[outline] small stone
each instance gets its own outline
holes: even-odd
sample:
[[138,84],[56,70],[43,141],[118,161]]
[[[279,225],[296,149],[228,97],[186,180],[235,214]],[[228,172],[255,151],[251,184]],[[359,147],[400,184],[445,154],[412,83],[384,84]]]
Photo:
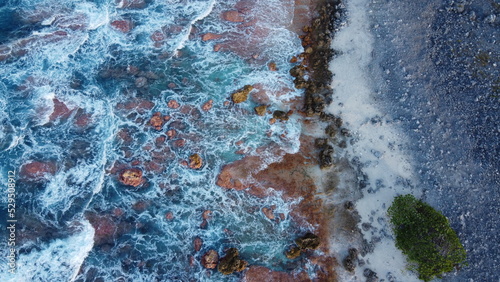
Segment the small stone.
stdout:
[[142,172],[140,169],[134,168],[130,168],[132,169],[127,169],[121,172],[120,176],[119,177],[119,181],[124,184],[136,187],[140,185],[145,181],[142,177]]
[[270,62],[268,65],[269,70],[272,71],[276,71],[278,70],[275,62]]
[[265,105],[260,105],[262,106],[258,106],[254,108],[255,111],[257,115],[262,116],[264,116],[265,115],[267,110],[267,106]]
[[211,99],[209,100],[205,103],[202,106],[202,110],[207,111],[208,111],[212,108],[213,104],[213,100]]
[[175,217],[174,216],[172,212],[167,212],[165,216],[165,217],[167,220],[171,220]]
[[287,121],[289,118],[288,114],[286,112],[278,110],[277,110],[273,112],[273,118],[283,121]]
[[273,209],[269,208],[263,207],[261,210],[266,217],[271,220],[274,220],[275,218],[273,211]]
[[217,265],[219,258],[217,251],[213,250],[210,250],[207,252],[202,256],[201,263],[203,266],[204,267],[208,269],[214,269],[218,266]]
[[189,161],[188,166],[193,169],[199,169],[201,168],[203,164],[202,159],[198,154],[194,154],[189,157]]
[[203,242],[201,238],[197,237],[195,237],[193,241],[194,250],[197,252],[200,251],[203,244]]
[[127,20],[115,20],[110,23],[111,26],[117,30],[118,30],[124,33],[128,33],[133,27],[133,25],[131,21]]
[[151,117],[150,121],[149,119],[149,124],[157,130],[161,130],[164,123],[164,119],[162,118],[161,113],[157,112]]

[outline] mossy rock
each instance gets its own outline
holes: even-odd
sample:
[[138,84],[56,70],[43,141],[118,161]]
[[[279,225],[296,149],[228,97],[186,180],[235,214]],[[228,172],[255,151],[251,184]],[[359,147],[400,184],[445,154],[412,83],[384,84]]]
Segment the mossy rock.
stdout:
[[411,195],[402,195],[395,198],[388,212],[396,238],[396,245],[407,257],[411,269],[417,270],[419,274],[419,278],[425,281],[431,281],[434,277],[438,277],[444,273],[449,272],[466,264],[466,252],[457,235],[451,227],[447,218],[429,205]]
[[267,110],[267,106],[265,105],[260,105],[262,106],[258,106],[254,108],[255,111],[257,115],[262,116],[264,116],[265,115]]
[[226,251],[226,256],[225,256],[219,260],[218,269],[218,271],[225,275],[228,275],[234,272],[239,272],[245,269],[248,265],[249,264],[245,261],[240,259],[238,250],[235,248],[230,248],[230,249]]
[[241,103],[247,100],[248,98],[249,93],[254,89],[253,86],[249,85],[245,85],[244,87],[240,89],[233,93],[231,97],[233,102],[236,103]]
[[300,256],[301,254],[301,250],[300,248],[296,246],[292,246],[289,250],[285,252],[286,257],[289,259],[294,259]]
[[317,249],[320,244],[320,240],[318,236],[314,234],[310,233],[308,233],[303,236],[303,237],[296,239],[296,243],[302,250],[307,249]]

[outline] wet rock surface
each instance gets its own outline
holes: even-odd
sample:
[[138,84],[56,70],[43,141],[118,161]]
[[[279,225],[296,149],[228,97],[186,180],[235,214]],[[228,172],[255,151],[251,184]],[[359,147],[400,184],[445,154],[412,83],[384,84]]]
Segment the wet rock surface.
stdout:
[[208,269],[215,269],[217,266],[219,260],[219,256],[216,250],[209,250],[202,256],[201,263],[203,266],[204,267]]
[[122,171],[119,176],[119,180],[122,184],[130,186],[137,187],[144,183],[145,181],[142,176],[142,170],[135,168],[131,168]]
[[231,248],[226,251],[226,255],[222,258],[220,260],[217,268],[219,272],[220,272],[225,275],[228,275],[234,272],[238,272],[242,271],[247,267],[248,263],[245,261],[239,258],[239,253],[237,249],[235,248]]
[[248,98],[249,93],[254,89],[254,87],[250,85],[245,85],[244,87],[234,92],[231,96],[232,101],[235,103],[240,103],[245,102]]

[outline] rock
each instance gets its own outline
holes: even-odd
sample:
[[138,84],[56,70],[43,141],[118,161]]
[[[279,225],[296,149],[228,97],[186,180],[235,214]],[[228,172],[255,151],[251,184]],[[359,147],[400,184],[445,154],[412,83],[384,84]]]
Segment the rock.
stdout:
[[291,70],[290,68],[290,75],[293,77],[300,77],[304,76],[304,67],[300,65],[296,65],[298,66],[294,66]]
[[325,138],[319,138],[315,139],[315,147],[321,149],[325,148],[328,144],[328,140]]
[[273,112],[273,118],[283,121],[287,121],[289,118],[287,113],[283,111],[277,110]]
[[177,131],[175,129],[171,129],[167,131],[166,134],[170,139],[176,136],[177,135]]
[[159,131],[163,129],[162,128],[164,124],[164,118],[162,117],[160,112],[155,112],[149,121],[149,124],[157,130]]
[[193,241],[194,250],[197,252],[200,251],[203,244],[203,242],[201,238],[197,237],[195,237]]
[[213,33],[207,33],[203,35],[202,38],[203,41],[216,40],[222,38],[222,35]]
[[56,173],[56,167],[55,163],[51,162],[47,162],[33,161],[22,166],[21,168],[20,175],[28,179],[37,181],[52,176]]
[[71,115],[72,111],[67,107],[65,103],[61,101],[56,98],[54,98],[53,101],[54,105],[54,109],[52,113],[49,118],[50,121],[55,121],[53,120],[59,119],[63,120],[68,118]]
[[174,216],[172,212],[167,212],[165,216],[165,217],[167,220],[171,220],[175,217]]
[[303,237],[296,239],[296,243],[302,250],[307,249],[317,249],[320,244],[320,242],[319,237],[311,233],[308,233],[303,236]]
[[117,30],[118,30],[124,33],[128,33],[133,27],[133,25],[131,21],[127,20],[115,20],[110,23],[111,26]]
[[201,259],[201,263],[203,266],[204,267],[208,269],[215,269],[217,266],[219,258],[217,251],[213,250],[209,250],[203,255]]
[[255,111],[257,115],[262,116],[264,116],[265,115],[267,110],[267,106],[265,105],[260,105],[262,106],[258,106],[254,108]]
[[201,168],[203,164],[202,159],[198,154],[194,154],[189,157],[189,161],[188,166],[193,169],[199,169]]
[[148,80],[147,82],[147,78],[143,77],[138,77],[135,81],[135,86],[138,88],[142,88],[146,86],[147,86]]
[[354,204],[352,201],[347,201],[344,205],[345,209],[350,210],[354,210],[355,205]]
[[125,185],[133,186],[136,187],[140,185],[145,181],[142,176],[142,172],[140,169],[134,168],[130,168],[132,169],[126,169],[121,172],[119,177],[119,181]]
[[243,270],[247,267],[248,263],[245,261],[240,259],[238,250],[235,248],[230,248],[230,249],[226,251],[226,256],[220,259],[218,266],[218,271],[225,275],[231,274],[231,273],[235,272],[239,272]]
[[210,210],[205,210],[202,214],[202,218],[206,220],[211,218],[212,216],[212,211]]
[[242,14],[235,10],[229,10],[231,11],[226,11],[222,13],[222,18],[227,21],[234,22],[243,22],[244,20],[243,14]]
[[376,272],[375,272],[368,268],[366,268],[363,272],[363,277],[364,275],[367,279],[368,277],[367,281],[378,281]]
[[300,248],[296,246],[292,246],[289,250],[285,252],[286,257],[289,259],[294,259],[300,256],[301,254],[301,250]]
[[275,218],[273,211],[273,210],[274,209],[270,208],[263,207],[261,210],[266,217],[271,220],[274,220]]
[[267,268],[260,266],[250,266],[247,272],[245,272],[244,277],[241,281],[250,282],[262,282],[266,281],[279,282],[305,281],[311,281],[308,279],[302,279],[291,274],[284,272],[277,271],[273,271]]
[[268,65],[269,70],[272,71],[276,71],[278,70],[275,62],[270,62]]
[[327,168],[333,166],[333,159],[332,155],[334,151],[332,146],[331,145],[327,145],[323,150],[322,149],[319,156],[319,160],[320,168]]
[[155,31],[150,37],[152,41],[156,42],[160,42],[165,40],[165,36],[162,31]]
[[343,260],[343,264],[346,270],[353,272],[356,266],[356,264],[358,253],[357,249],[353,248],[350,248],[348,252],[349,253],[347,257]]
[[271,118],[269,121],[269,125],[270,123],[271,125],[275,123],[276,121],[276,119],[275,118]]
[[176,109],[180,107],[179,103],[175,100],[169,100],[167,104],[168,107],[174,109]]
[[249,85],[245,85],[244,87],[240,89],[233,93],[231,97],[233,102],[236,103],[240,103],[246,101],[248,98],[248,94],[254,89],[253,86]]
[[208,111],[212,108],[213,104],[213,100],[211,99],[209,100],[205,103],[202,106],[202,110],[204,111]]
[[213,51],[216,52],[220,51],[222,47],[222,45],[220,44],[215,44],[213,48]]

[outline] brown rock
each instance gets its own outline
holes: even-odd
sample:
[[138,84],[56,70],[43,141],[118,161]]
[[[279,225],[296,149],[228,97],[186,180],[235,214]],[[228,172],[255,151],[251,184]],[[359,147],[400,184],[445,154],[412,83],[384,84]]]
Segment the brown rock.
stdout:
[[287,121],[289,118],[288,114],[286,112],[277,110],[273,112],[273,118],[278,119],[282,121]]
[[171,82],[168,84],[168,86],[171,90],[172,89],[176,88],[177,86],[175,83]]
[[245,85],[244,87],[240,89],[233,93],[231,97],[233,102],[236,103],[240,103],[246,101],[248,98],[248,94],[254,89],[253,86],[249,85]]
[[174,216],[172,212],[167,212],[165,216],[165,217],[167,220],[171,220],[175,217]]
[[124,33],[128,33],[133,27],[133,25],[131,21],[127,20],[115,20],[110,23],[111,26],[117,30],[118,30]]
[[210,219],[212,216],[212,211],[210,210],[205,210],[202,214],[202,218],[205,219]]
[[266,217],[271,220],[274,220],[275,218],[273,211],[273,209],[265,207],[264,206],[261,210]]
[[170,100],[167,105],[169,108],[176,109],[180,107],[179,103],[175,100]]
[[268,65],[269,70],[272,71],[276,71],[278,70],[276,64],[277,63],[272,62],[271,61]]
[[202,159],[198,154],[194,154],[189,157],[189,162],[188,166],[193,169],[199,169],[201,168],[203,164]]
[[285,252],[286,257],[289,259],[294,259],[300,256],[301,254],[301,250],[300,248],[296,246],[292,246],[289,250]]
[[51,122],[52,121],[53,121],[60,118],[61,119],[67,119],[70,115],[72,111],[67,107],[65,103],[62,102],[56,98],[54,98],[53,101],[54,105],[54,109],[52,113],[49,118]]
[[171,129],[167,131],[166,134],[169,138],[172,138],[176,136],[177,134],[176,130],[175,129]]
[[162,129],[164,122],[164,118],[162,118],[161,113],[157,112],[156,113],[155,112],[149,121],[149,124],[157,130],[159,130],[158,131]]
[[173,146],[177,148],[180,148],[185,146],[186,141],[183,139],[177,139],[179,140],[175,140]]
[[215,44],[213,48],[213,51],[216,52],[220,51],[222,47],[222,45],[220,44]]
[[273,271],[265,267],[261,266],[250,266],[248,270],[245,274],[243,281],[250,282],[261,282],[265,281],[276,282],[291,282],[300,281],[300,282],[311,281],[308,279],[302,279],[299,277],[295,277],[291,274],[284,272],[277,271]]
[[308,233],[303,236],[304,237],[299,238],[295,241],[296,243],[300,248],[301,249],[316,249],[320,245],[320,241],[318,236],[311,233]]
[[136,187],[140,185],[145,181],[142,176],[142,172],[140,169],[134,168],[130,168],[132,169],[127,169],[121,172],[119,177],[119,181],[124,184]]
[[197,237],[195,237],[193,241],[194,249],[196,252],[200,251],[203,244],[203,242],[201,238]]
[[55,163],[51,162],[46,162],[34,161],[26,164],[21,167],[21,170],[20,175],[27,178],[31,180],[40,180],[51,176],[55,174],[56,172],[56,167]]
[[204,267],[208,269],[215,269],[217,266],[219,258],[217,251],[213,250],[210,250],[204,254],[201,259],[201,263],[203,266]]
[[162,31],[156,31],[150,36],[152,37],[150,37],[152,41],[156,42],[160,42],[165,40],[165,36]]
[[222,35],[213,33],[207,33],[203,35],[202,38],[203,41],[216,40],[222,38]]
[[213,104],[213,100],[211,98],[210,100],[203,104],[202,106],[202,110],[207,111],[208,111],[212,108]]
[[267,110],[267,106],[265,105],[261,105],[254,108],[254,109],[257,115],[262,116],[264,116],[265,115]]
[[222,13],[222,18],[227,21],[234,22],[243,22],[244,20],[243,14],[242,14],[235,10],[229,10],[231,11],[226,11]]
[[245,261],[240,259],[238,250],[235,248],[230,248],[230,249],[226,251],[226,256],[220,259],[218,266],[218,271],[225,275],[231,274],[231,273],[235,272],[239,272],[245,269],[248,265],[249,264]]

